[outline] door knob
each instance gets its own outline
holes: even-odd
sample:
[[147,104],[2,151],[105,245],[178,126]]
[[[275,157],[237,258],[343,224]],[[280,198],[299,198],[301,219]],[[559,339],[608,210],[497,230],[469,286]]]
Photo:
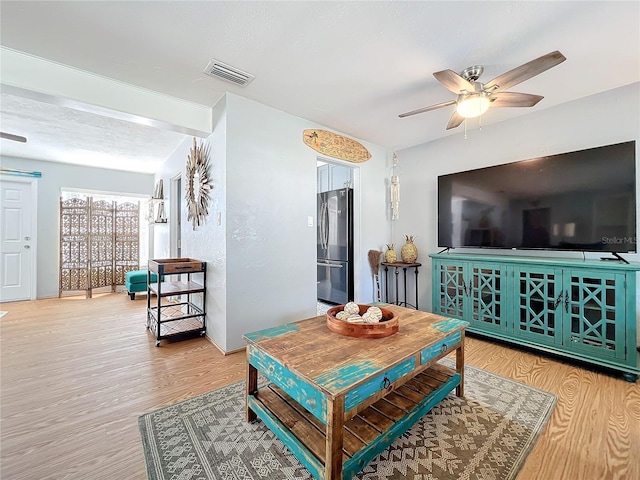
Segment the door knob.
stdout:
[[30,249],[30,245],[24,245],[25,250],[26,249]]
[[30,239],[30,236],[25,236],[24,240],[27,241],[31,240]]

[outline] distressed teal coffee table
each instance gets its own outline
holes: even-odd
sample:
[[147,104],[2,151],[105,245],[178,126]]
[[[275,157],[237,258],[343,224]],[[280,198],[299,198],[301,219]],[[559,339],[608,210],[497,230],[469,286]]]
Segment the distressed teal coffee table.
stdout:
[[[244,335],[247,344],[247,421],[254,421],[258,417],[271,429],[316,479],[350,479],[455,388],[457,396],[463,396],[464,334],[468,322],[397,306],[386,306],[399,317],[399,331],[392,336],[376,339],[363,339],[344,336],[328,330],[324,315]],[[456,354],[456,370],[435,363],[454,350]],[[271,382],[258,389],[258,372]]]

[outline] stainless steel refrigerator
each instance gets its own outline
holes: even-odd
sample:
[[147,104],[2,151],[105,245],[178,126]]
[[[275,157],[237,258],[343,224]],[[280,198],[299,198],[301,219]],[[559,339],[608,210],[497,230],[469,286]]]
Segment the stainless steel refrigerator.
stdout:
[[317,194],[317,295],[319,301],[335,304],[343,304],[354,299],[353,270],[353,191],[350,187]]

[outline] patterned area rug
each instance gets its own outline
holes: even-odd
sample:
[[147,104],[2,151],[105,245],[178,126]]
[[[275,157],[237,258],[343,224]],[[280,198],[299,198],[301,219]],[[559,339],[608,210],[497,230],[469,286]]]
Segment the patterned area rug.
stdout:
[[[467,366],[465,370],[465,398],[459,398],[451,393],[354,478],[375,480],[392,479],[434,480],[452,479],[495,480],[514,479],[540,434],[555,405],[556,396],[473,367]],[[139,422],[148,476],[151,480],[252,479],[312,479],[308,472],[260,420],[250,425],[244,421],[245,383],[240,382],[141,416]],[[453,362],[446,358],[441,362],[453,367]]]

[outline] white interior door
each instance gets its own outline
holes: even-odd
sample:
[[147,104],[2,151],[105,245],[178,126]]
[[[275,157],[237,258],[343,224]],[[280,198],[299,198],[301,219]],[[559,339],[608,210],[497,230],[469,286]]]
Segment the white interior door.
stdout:
[[17,180],[9,180],[1,179],[0,184],[0,291],[0,300],[4,302],[31,299],[36,299],[35,276],[36,246],[35,230],[36,194],[37,183],[35,179]]

